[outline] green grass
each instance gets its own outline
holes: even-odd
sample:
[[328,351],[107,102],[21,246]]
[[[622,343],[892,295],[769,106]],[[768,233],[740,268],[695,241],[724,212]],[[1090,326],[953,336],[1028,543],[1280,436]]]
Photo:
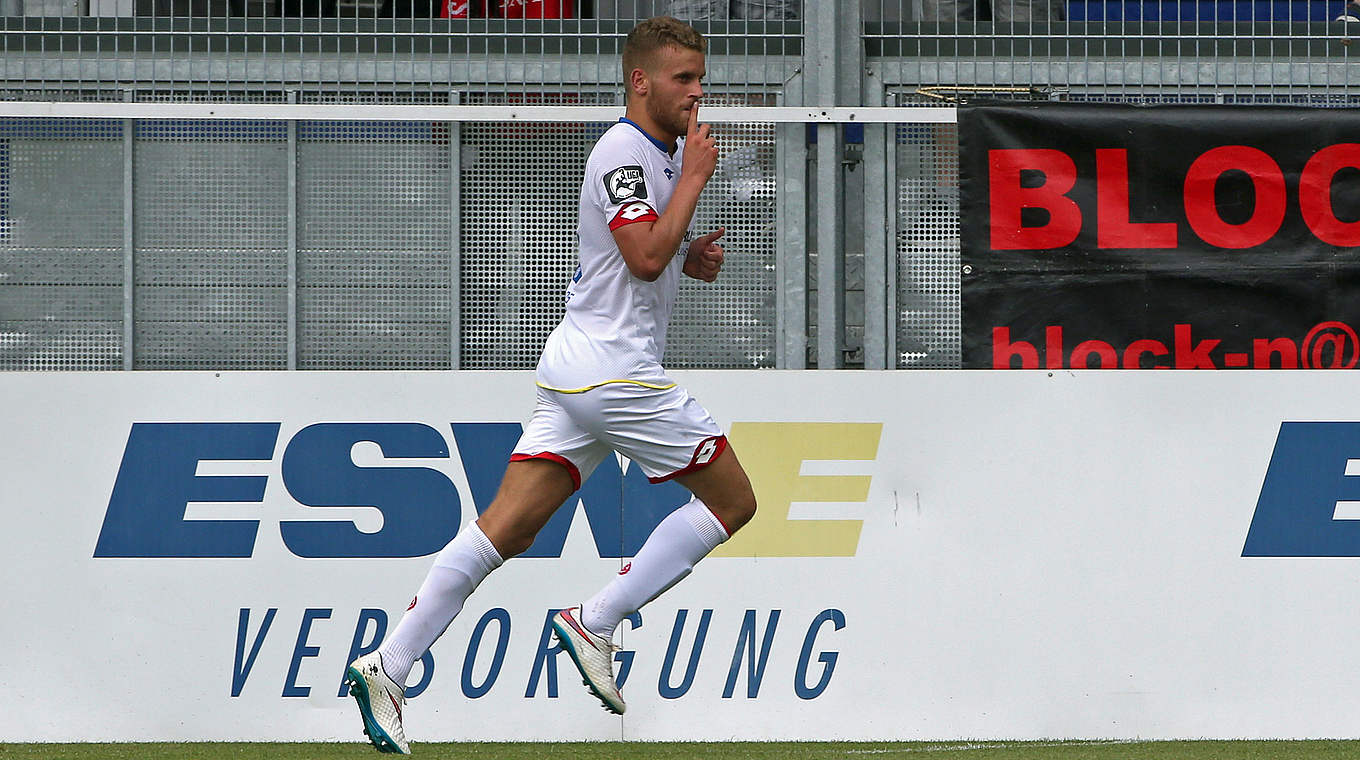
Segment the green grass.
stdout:
[[[973,742],[802,742],[734,743],[415,743],[413,756],[433,760],[687,760],[891,760],[899,758],[990,760],[1340,760],[1360,757],[1360,741],[1038,742],[977,741]],[[351,758],[373,760],[383,757],[364,744],[286,743],[128,743],[120,744],[0,744],[0,759],[15,760],[344,760]]]

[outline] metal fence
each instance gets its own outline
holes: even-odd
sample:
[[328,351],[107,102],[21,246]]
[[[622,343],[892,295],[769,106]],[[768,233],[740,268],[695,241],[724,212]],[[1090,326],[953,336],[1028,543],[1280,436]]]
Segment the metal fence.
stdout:
[[[382,14],[372,0],[337,5],[336,0],[0,0],[0,5],[32,4],[39,13],[0,16],[0,96],[26,99],[119,100],[128,89],[135,101],[190,100],[285,102],[291,90],[305,102],[444,102],[449,92],[509,92],[526,101],[593,102],[602,94],[621,103],[619,55],[624,37],[638,21],[668,7],[662,0],[587,3],[570,18],[438,18],[440,0],[424,0],[423,15],[409,8],[414,0],[394,0],[398,8]],[[782,0],[789,5],[784,18],[695,21],[709,36],[711,80],[741,89],[761,88],[776,91],[797,72],[803,52],[801,10],[795,0]],[[56,10],[71,11],[66,15],[41,15]]]
[[[640,19],[670,11],[692,21],[710,37],[710,80],[746,91],[760,90],[786,99],[785,104],[855,104],[880,82],[918,87],[1021,87],[1041,92],[1201,97],[1259,91],[1349,95],[1351,39],[1360,22],[1345,22],[1347,0],[860,0],[859,4],[824,0],[0,0],[0,82],[7,98],[121,100],[128,89],[136,100],[170,99],[284,101],[291,89],[305,102],[443,100],[451,90],[503,90],[531,100],[552,92],[560,98],[618,97],[618,55],[624,35]],[[827,77],[831,69],[840,98],[814,79]],[[462,8],[469,17],[441,18],[450,5]]]
[[[859,4],[814,0],[601,0],[567,3],[469,3],[468,18],[439,18],[443,4],[358,0],[0,0],[0,369],[499,368],[531,366],[543,337],[559,316],[562,285],[572,269],[575,202],[585,152],[622,103],[618,57],[623,37],[638,19],[671,10],[692,20],[710,39],[709,98],[732,107],[844,108],[943,106],[973,96],[1166,102],[1353,104],[1350,23],[1343,0],[1123,0],[863,0]],[[951,117],[904,110],[901,119],[730,119],[720,125],[723,159],[699,213],[701,226],[725,225],[734,255],[720,285],[682,299],[668,361],[676,367],[951,367],[959,365],[957,146]],[[336,118],[39,118],[4,110],[5,102],[482,105],[599,109],[587,118],[386,120],[385,112]]]
[[[532,367],[546,335],[561,317],[565,285],[575,266],[575,215],[585,156],[607,122],[552,123],[8,118],[0,124],[0,369],[419,369]],[[774,146],[772,125],[730,124],[715,130],[728,150],[699,215],[700,225],[725,225],[736,256],[718,285],[686,284],[685,289],[704,289],[702,298],[685,297],[677,310],[671,364],[684,367],[761,367],[775,364]]]

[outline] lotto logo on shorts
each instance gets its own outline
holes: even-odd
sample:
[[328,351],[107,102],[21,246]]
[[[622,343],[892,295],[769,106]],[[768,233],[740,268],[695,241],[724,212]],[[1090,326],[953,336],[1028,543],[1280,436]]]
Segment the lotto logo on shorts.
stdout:
[[711,462],[716,455],[720,452],[718,438],[711,438],[704,441],[698,448],[693,460],[693,464],[698,465],[705,465]]

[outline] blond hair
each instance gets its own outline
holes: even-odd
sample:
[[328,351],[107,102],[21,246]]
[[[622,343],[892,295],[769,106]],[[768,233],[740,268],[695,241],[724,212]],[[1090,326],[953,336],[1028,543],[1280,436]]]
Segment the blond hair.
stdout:
[[625,86],[629,82],[632,71],[638,68],[648,71],[653,63],[654,53],[668,45],[704,53],[706,49],[706,42],[703,36],[691,26],[673,17],[657,17],[640,22],[629,34],[623,47],[622,64]]

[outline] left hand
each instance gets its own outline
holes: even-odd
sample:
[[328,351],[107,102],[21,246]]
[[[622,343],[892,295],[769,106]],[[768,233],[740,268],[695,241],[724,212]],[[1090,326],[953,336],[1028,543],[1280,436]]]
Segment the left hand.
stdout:
[[695,279],[711,283],[716,280],[724,260],[724,249],[716,242],[726,232],[724,227],[704,235],[691,242],[683,268],[684,274]]

